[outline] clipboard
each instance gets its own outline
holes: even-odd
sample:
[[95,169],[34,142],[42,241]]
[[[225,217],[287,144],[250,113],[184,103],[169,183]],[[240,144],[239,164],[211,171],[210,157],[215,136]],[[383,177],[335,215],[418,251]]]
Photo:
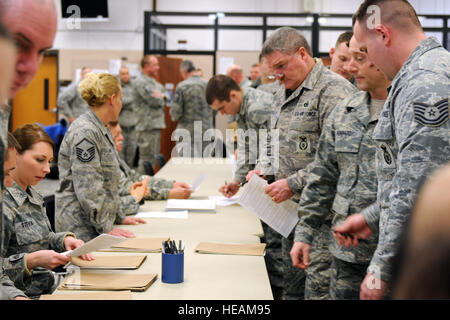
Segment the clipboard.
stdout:
[[200,242],[195,249],[195,252],[199,253],[212,254],[240,255],[259,256],[263,256],[265,251],[266,243],[254,244],[237,244],[205,242]]

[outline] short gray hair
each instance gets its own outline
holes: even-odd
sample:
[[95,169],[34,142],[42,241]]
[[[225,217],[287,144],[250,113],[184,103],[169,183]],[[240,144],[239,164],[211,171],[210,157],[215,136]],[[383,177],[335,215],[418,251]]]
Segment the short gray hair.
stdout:
[[304,47],[306,51],[311,57],[313,56],[311,48],[307,41],[305,37],[295,29],[290,27],[282,27],[275,30],[268,39],[264,42],[263,47],[261,51],[261,57],[264,57],[276,51],[280,51],[287,54],[291,54],[297,51],[300,47]]
[[196,69],[196,68],[191,60],[185,60],[181,63],[180,67],[180,71],[182,71],[184,70],[189,73],[195,71]]

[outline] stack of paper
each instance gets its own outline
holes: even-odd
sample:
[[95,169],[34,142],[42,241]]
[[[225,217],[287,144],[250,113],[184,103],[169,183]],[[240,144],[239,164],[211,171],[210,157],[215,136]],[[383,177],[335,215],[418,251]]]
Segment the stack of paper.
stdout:
[[121,291],[103,292],[101,294],[97,293],[88,293],[66,294],[61,294],[41,295],[39,300],[131,300],[131,293],[130,289],[125,291]]
[[299,220],[298,213],[298,204],[290,200],[277,204],[265,193],[265,189],[268,185],[267,181],[254,174],[244,188],[238,200],[238,203],[245,208],[251,211],[259,217],[263,221],[286,238],[287,238]]
[[98,251],[119,252],[135,252],[156,253],[162,251],[162,241],[166,241],[170,238],[166,237],[164,238],[136,238],[128,239],[125,241],[108,249],[102,250]]
[[216,204],[214,200],[194,200],[190,199],[186,200],[182,199],[168,199],[167,204],[165,211],[172,211],[187,210],[190,212],[215,213],[216,211]]
[[147,290],[150,286],[157,278],[157,274],[132,274],[134,275],[115,273],[93,273],[82,271],[71,273],[64,281],[58,289],[65,290],[97,290],[101,291],[105,290],[107,291],[128,290],[141,292]]
[[195,249],[195,252],[201,253],[218,254],[244,255],[259,256],[263,256],[266,245],[265,243],[255,244],[230,244],[222,243],[200,242]]
[[83,269],[112,269],[131,270],[138,269],[146,259],[148,257],[145,255],[141,255],[137,256],[95,256],[95,260],[87,261],[77,257],[72,258],[71,263]]
[[137,218],[159,218],[180,219],[187,219],[188,217],[188,213],[187,209],[182,211],[178,211],[150,212],[139,212],[134,216]]

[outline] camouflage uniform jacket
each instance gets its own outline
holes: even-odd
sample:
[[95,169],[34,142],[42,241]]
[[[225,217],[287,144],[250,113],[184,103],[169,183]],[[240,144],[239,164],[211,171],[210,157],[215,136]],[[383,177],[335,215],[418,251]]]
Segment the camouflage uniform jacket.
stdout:
[[258,90],[262,90],[263,91],[268,92],[274,95],[277,94],[278,90],[279,90],[284,87],[276,80],[276,81],[269,83],[259,85],[256,89]]
[[368,271],[385,281],[389,281],[391,276],[393,259],[396,255],[401,234],[409,217],[422,181],[440,166],[448,162],[450,158],[450,135],[449,106],[450,78],[450,54],[435,38],[431,37],[422,41],[413,52],[394,78],[385,104],[378,123],[375,129],[373,137],[377,144],[376,165],[378,184],[378,201],[380,205],[379,228],[379,242]]
[[82,114],[88,110],[89,106],[82,97],[78,90],[79,82],[73,82],[59,95],[57,103],[58,103],[59,112],[68,118],[78,118]]
[[[41,250],[53,250],[59,252],[66,251],[64,243],[65,236],[76,236],[68,232],[55,233],[51,230],[51,226],[46,213],[42,196],[33,187],[29,186],[27,192],[14,182],[13,186],[7,189],[5,194],[4,201],[5,227],[3,239],[5,245],[2,254],[3,258],[3,267],[4,271],[14,282],[15,286],[25,291],[28,285],[33,272],[27,268],[26,259],[26,254]],[[50,272],[46,270],[48,277],[53,278]],[[35,268],[43,271],[43,268]]]
[[[133,196],[130,195],[129,190],[131,185],[136,181],[140,181],[146,177],[145,175],[141,175],[131,168],[121,159],[119,161],[121,174],[119,186],[121,200],[119,214],[117,220],[123,221],[126,215],[132,215],[137,213],[140,205]],[[151,177],[148,185],[150,190],[149,194],[143,200],[164,200],[168,198],[169,193],[173,186],[174,181],[171,181],[159,178]]]
[[163,94],[165,93],[165,88],[153,78],[147,76],[141,73],[134,80],[134,103],[133,105],[137,119],[136,131],[143,131],[157,129],[163,129],[166,127],[165,123],[164,108],[165,102],[163,98],[157,98],[153,96],[153,91],[157,91]]
[[[320,138],[315,159],[308,167],[308,175],[299,204],[299,214],[301,218],[296,228],[294,241],[312,244],[316,233],[327,219],[332,219],[332,226],[340,225],[350,214],[361,213],[365,216],[375,216],[379,214],[376,201],[377,193],[377,183],[375,167],[375,143],[372,138],[373,131],[379,119],[371,120],[369,109],[370,103],[370,96],[367,92],[359,91],[336,106],[325,122],[325,126]],[[367,241],[360,241],[360,246],[347,249],[338,245],[333,237],[330,248],[331,253],[338,259],[353,263],[369,263],[378,242],[378,234],[375,232]]]
[[[242,88],[242,101],[239,112],[236,114],[238,129],[238,141],[245,141],[245,150],[239,151],[236,171],[234,175],[234,181],[245,182],[245,178],[248,172],[254,168],[259,152],[255,153],[255,149],[258,145],[261,149],[262,141],[258,143],[260,131],[258,130],[264,130],[268,131],[270,127],[270,123],[271,107],[274,95],[248,87],[246,88]],[[249,139],[239,135],[239,129],[243,131],[242,133],[251,133],[248,131],[253,131],[256,135],[252,143],[249,143]]]
[[119,192],[120,168],[117,160],[119,156],[116,151],[110,131],[100,120],[90,108],[86,113],[73,122],[65,135],[60,148],[58,164],[59,170],[60,187],[55,194],[55,226],[57,231],[72,230],[81,240],[88,241],[102,233],[108,233],[113,229],[113,225],[119,210],[120,199]]
[[177,129],[181,128],[190,131],[192,140],[194,137],[194,121],[202,121],[202,127],[203,133],[207,130],[214,127],[213,124],[213,119],[214,115],[213,110],[206,102],[205,93],[207,81],[198,76],[191,76],[177,85],[175,93],[174,100],[170,109],[170,114],[172,121],[178,121]]
[[[325,120],[337,104],[357,91],[355,87],[342,77],[332,72],[325,67],[320,59],[315,58],[316,63],[302,84],[286,98],[284,90],[279,90],[274,98],[271,119],[271,130],[278,130],[279,137],[278,141],[271,141],[272,150],[268,152],[270,158],[261,160],[261,169],[267,174],[274,174],[277,180],[286,178],[288,184],[292,192],[294,192],[293,201],[298,201],[305,183],[304,179],[306,175],[305,167],[314,160],[318,142]],[[277,146],[279,150],[279,158],[276,153]],[[279,159],[279,165],[275,162]]]
[[[7,138],[8,126],[11,109],[7,103],[2,106],[0,104],[0,159],[1,157],[0,166],[0,234],[0,253],[3,252],[3,234],[4,228],[3,205],[4,176],[4,169],[3,165],[5,158],[7,146]],[[3,268],[0,268],[0,300],[8,299],[12,299],[17,296],[26,296],[23,292],[15,287],[13,283],[6,274],[3,273]],[[0,257],[0,266],[4,265],[3,264],[3,259],[1,254]]]
[[133,107],[134,91],[133,84],[131,80],[127,84],[121,83],[122,93],[122,108],[119,117],[119,124],[123,127],[133,127],[137,125],[138,120]]

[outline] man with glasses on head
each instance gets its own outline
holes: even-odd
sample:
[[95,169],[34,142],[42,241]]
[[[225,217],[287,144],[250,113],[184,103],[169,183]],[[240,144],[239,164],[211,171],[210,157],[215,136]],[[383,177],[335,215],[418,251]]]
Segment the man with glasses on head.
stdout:
[[[344,78],[329,70],[325,67],[320,59],[313,58],[310,47],[305,38],[295,29],[288,27],[283,27],[274,31],[264,44],[261,54],[271,71],[284,87],[285,91],[280,89],[274,97],[271,119],[271,129],[279,129],[279,141],[272,141],[272,149],[275,144],[279,144],[279,167],[275,169],[276,158],[261,159],[256,170],[249,173],[247,178],[256,173],[274,176],[275,181],[268,185],[265,191],[277,204],[290,199],[298,203],[303,187],[305,186],[306,166],[314,160],[317,145],[325,120],[337,103],[354,93],[357,89]],[[311,255],[315,257],[313,262],[306,271],[307,278],[305,283],[305,271],[293,267],[290,257],[290,251],[293,244],[294,230],[289,237],[282,239],[282,252],[284,263],[284,276],[283,299],[328,299],[329,273],[331,261],[331,256],[328,249],[329,239],[316,238],[313,244]],[[322,225],[329,232],[330,220]],[[274,157],[273,152],[267,152]]]

